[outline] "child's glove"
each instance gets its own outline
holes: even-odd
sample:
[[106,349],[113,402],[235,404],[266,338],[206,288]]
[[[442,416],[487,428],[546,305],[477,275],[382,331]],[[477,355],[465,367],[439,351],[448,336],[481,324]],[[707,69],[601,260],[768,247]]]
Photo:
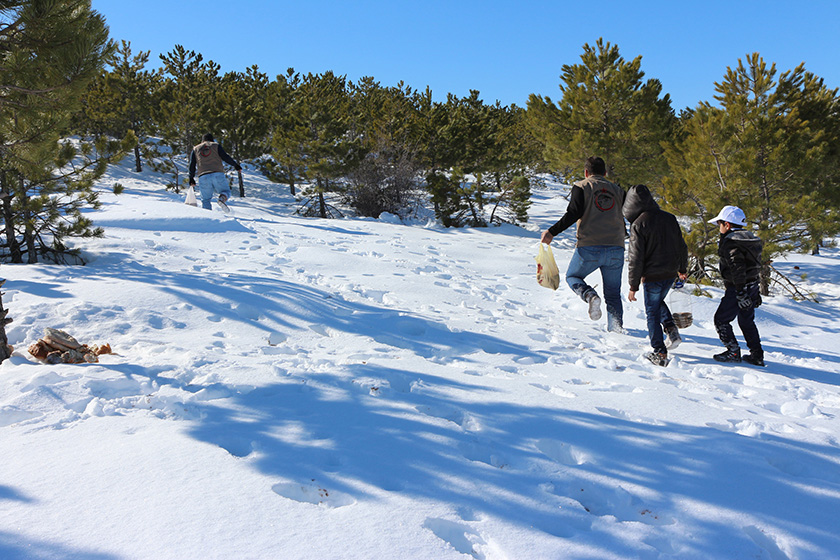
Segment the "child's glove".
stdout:
[[754,304],[746,288],[742,288],[737,292],[736,296],[738,307],[743,310],[747,310],[753,307]]

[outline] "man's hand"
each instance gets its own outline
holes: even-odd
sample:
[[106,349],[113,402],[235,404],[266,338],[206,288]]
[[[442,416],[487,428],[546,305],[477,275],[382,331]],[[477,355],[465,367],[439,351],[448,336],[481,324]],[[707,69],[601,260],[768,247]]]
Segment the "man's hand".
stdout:
[[550,244],[553,239],[554,236],[548,231],[550,230],[545,230],[542,235],[541,240],[541,242],[546,244]]
[[634,290],[630,290],[628,294],[628,299],[630,302],[634,302],[637,301],[636,294],[637,292]]

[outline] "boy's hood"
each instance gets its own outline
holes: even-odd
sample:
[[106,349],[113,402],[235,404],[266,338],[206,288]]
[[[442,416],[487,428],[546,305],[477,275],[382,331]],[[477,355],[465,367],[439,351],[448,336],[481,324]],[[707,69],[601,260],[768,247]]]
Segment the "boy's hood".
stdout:
[[623,213],[626,219],[632,224],[641,214],[645,212],[660,209],[649,190],[645,185],[634,185],[628,190],[623,207]]

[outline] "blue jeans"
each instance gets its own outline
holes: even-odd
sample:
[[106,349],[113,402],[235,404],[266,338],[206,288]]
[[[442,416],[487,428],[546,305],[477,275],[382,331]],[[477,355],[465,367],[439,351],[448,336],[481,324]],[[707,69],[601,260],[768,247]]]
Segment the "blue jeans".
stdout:
[[651,345],[656,352],[661,353],[667,352],[664,342],[663,327],[674,327],[674,321],[665,299],[674,283],[674,279],[643,283],[645,309],[648,329]]
[[623,310],[620,292],[623,266],[624,262],[624,246],[594,246],[576,247],[566,273],[566,282],[582,299],[586,300],[588,292],[594,292],[594,288],[585,283],[585,277],[600,268],[603,283],[603,290],[608,318],[608,330],[620,330],[623,326]]
[[223,194],[229,199],[231,191],[225,174],[221,172],[214,172],[201,175],[198,179],[199,189],[203,208],[207,209],[211,209],[211,199],[215,193]]

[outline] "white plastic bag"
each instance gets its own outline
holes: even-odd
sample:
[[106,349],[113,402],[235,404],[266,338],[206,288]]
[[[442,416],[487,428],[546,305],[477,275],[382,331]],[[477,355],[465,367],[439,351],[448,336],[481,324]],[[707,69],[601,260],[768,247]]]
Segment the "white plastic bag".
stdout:
[[536,257],[537,267],[537,281],[541,286],[555,290],[560,286],[560,278],[559,271],[550,246],[540,242],[538,253]]
[[191,185],[187,191],[185,202],[185,204],[193,206],[197,206],[197,200],[194,189]]

